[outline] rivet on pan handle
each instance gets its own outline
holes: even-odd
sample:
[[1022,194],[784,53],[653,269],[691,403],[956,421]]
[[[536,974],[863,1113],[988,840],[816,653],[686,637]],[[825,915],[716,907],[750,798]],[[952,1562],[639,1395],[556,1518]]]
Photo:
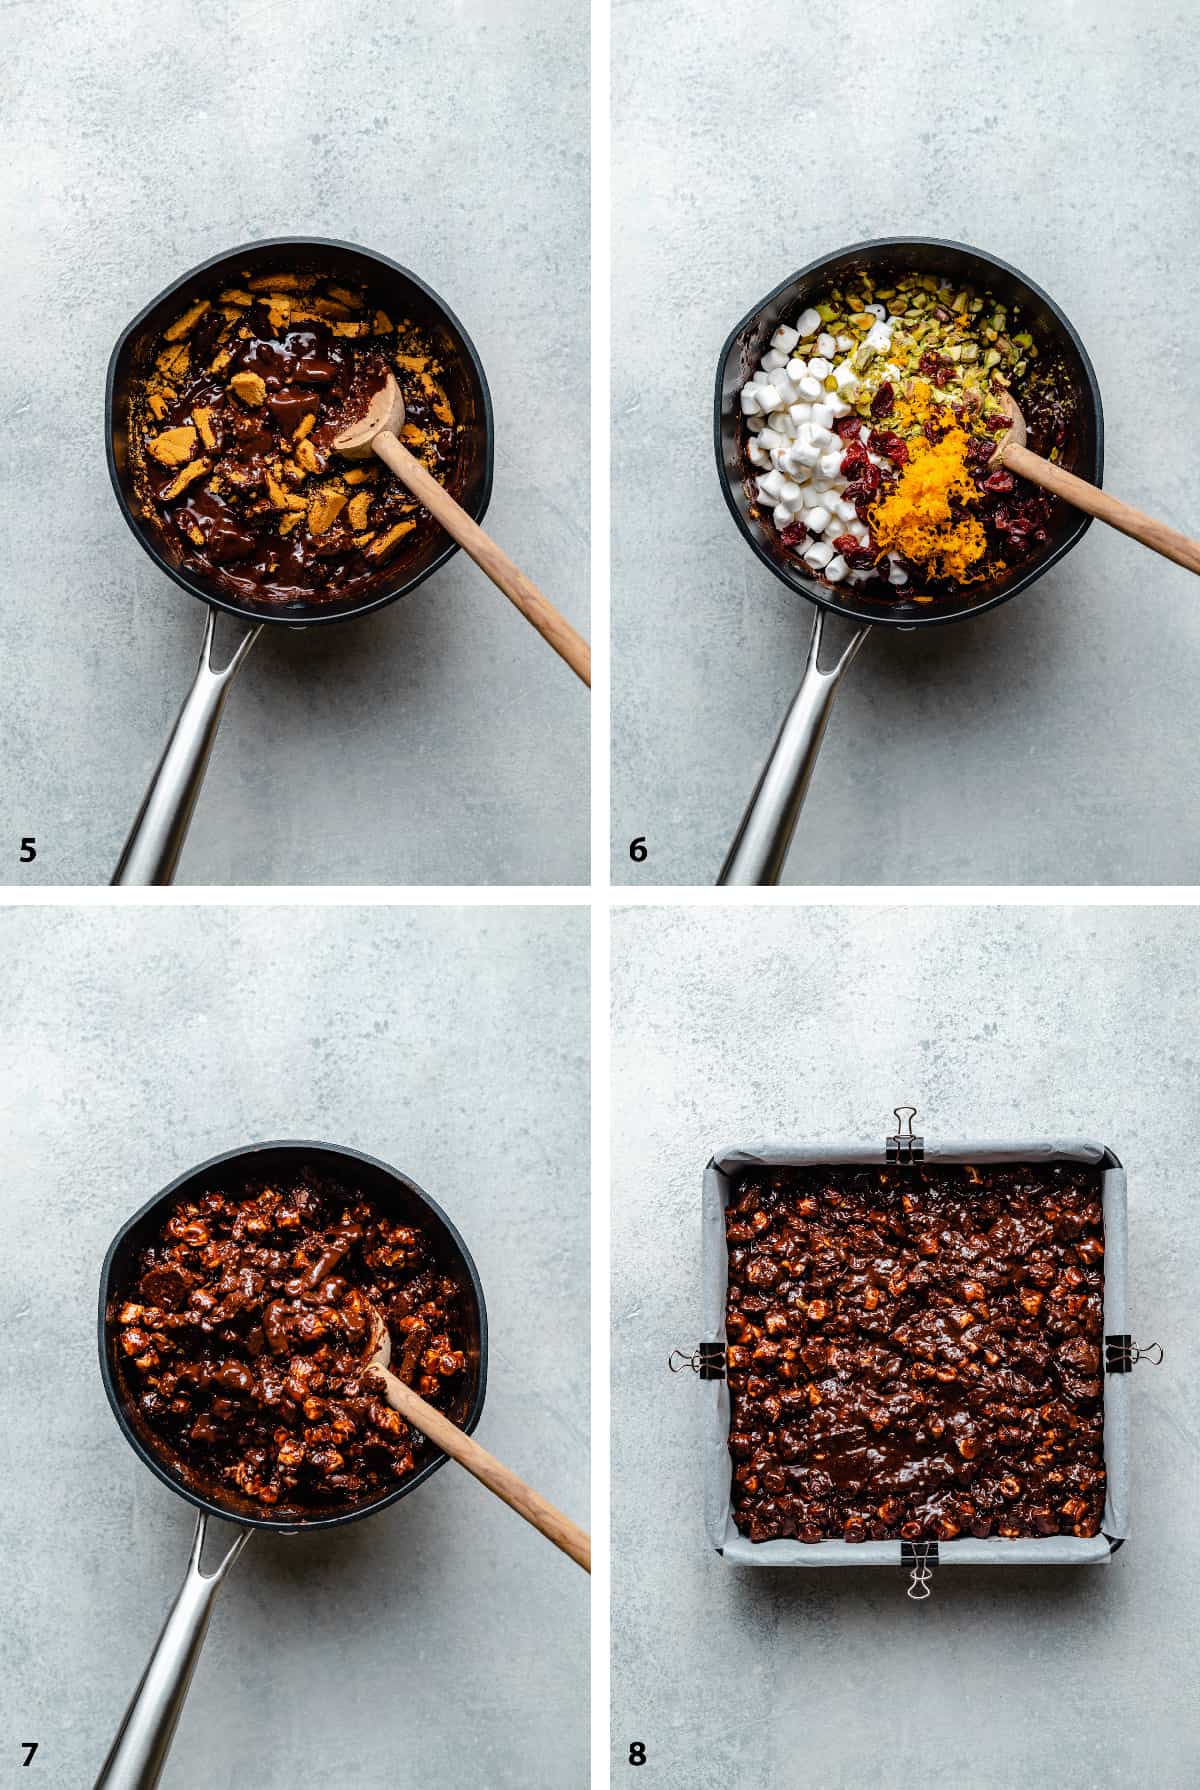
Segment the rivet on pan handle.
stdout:
[[1142,1347],[1135,1343],[1129,1334],[1111,1334],[1105,1336],[1105,1372],[1112,1374],[1122,1374],[1131,1372],[1134,1366],[1144,1361],[1154,1366],[1162,1365],[1163,1357],[1162,1346],[1156,1343]]
[[924,1138],[914,1133],[912,1124],[918,1110],[912,1106],[901,1106],[893,1110],[897,1123],[897,1132],[885,1139],[885,1153],[887,1162],[905,1165],[924,1161],[925,1153]]
[[938,1564],[939,1556],[937,1541],[919,1541],[915,1542],[901,1542],[901,1565],[912,1568],[906,1595],[913,1601],[925,1600],[931,1596],[932,1569]]
[[673,1350],[668,1358],[668,1367],[673,1374],[689,1369],[703,1380],[718,1381],[725,1379],[725,1345],[718,1341],[702,1342],[689,1354],[677,1349]]

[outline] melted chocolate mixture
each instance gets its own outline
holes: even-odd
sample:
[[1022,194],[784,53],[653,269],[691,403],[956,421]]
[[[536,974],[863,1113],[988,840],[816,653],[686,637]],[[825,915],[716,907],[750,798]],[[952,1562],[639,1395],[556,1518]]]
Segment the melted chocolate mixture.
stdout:
[[1076,1166],[959,1168],[928,1165],[911,1169],[796,1169],[745,1178],[728,1210],[727,1374],[732,1403],[733,1509],[737,1528],[754,1542],[793,1536],[801,1541],[1097,1534],[1106,1494],[1102,1439],[1103,1226],[1097,1172]]
[[419,1227],[389,1220],[362,1194],[307,1176],[179,1203],[157,1239],[141,1253],[133,1284],[110,1304],[109,1321],[143,1435],[198,1489],[276,1517],[322,1514],[380,1495],[410,1473],[428,1447],[387,1404],[379,1384],[363,1367],[372,1332],[368,1303],[383,1315],[391,1336],[393,1369],[426,1398],[460,1422],[466,1414],[465,1295],[437,1265],[430,1240]]
[[[431,346],[413,325],[394,321],[359,294],[322,284],[313,277],[282,276],[287,292],[269,290],[265,279],[212,295],[201,315],[172,341],[187,311],[156,345],[153,370],[133,399],[130,452],[142,505],[181,568],[209,577],[232,595],[266,605],[334,603],[395,577],[395,562],[436,527],[428,513],[375,457],[359,464],[342,460],[330,446],[341,429],[361,415],[390,370],[400,385],[406,408],[405,443],[443,484],[456,465],[456,427]],[[171,431],[182,432],[176,458]]]

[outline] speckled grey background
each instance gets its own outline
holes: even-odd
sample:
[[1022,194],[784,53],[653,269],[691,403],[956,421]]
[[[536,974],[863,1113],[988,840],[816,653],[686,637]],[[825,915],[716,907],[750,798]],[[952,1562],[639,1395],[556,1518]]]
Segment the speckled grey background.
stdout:
[[[1200,1340],[1195,1307],[1197,1034],[1200,1029],[1200,912],[1194,909],[857,908],[626,911],[613,916],[613,1782],[626,1783],[629,1742],[647,1745],[639,1782],[665,1790],[812,1784],[824,1790],[1122,1790],[1130,1784],[1189,1790],[1199,1781],[1196,1506],[1200,1479]],[[668,1375],[667,1354],[700,1338],[700,1177],[713,1148],[767,1136],[799,1142],[883,1140],[898,1102],[919,1106],[918,1129],[930,1138],[1090,1135],[1113,1147],[1129,1172],[1130,1326],[1140,1342],[1162,1341],[1166,1364],[1134,1370],[1132,1537],[1107,1568],[940,1570],[929,1603],[910,1604],[898,1569],[737,1570],[712,1551],[703,1530],[699,1383]]]
[[[491,1330],[489,1387],[478,1438],[578,1520],[588,1521],[588,916],[580,910],[173,909],[0,911],[0,952],[23,973],[11,981],[0,1027],[0,1216],[5,1237],[0,1372],[0,1782],[68,1790],[92,1782],[185,1569],[193,1515],[136,1460],[107,1408],[96,1359],[95,1312],[100,1262],[118,1224],[177,1174],[218,1151],[273,1137],[320,1138],[357,1147],[407,1170],[458,1223],[480,1270]],[[395,1508],[325,1538],[255,1536],[223,1590],[163,1782],[164,1790],[309,1790],[319,1785],[561,1790],[587,1781],[588,1584],[578,1568],[450,1463]],[[41,1741],[34,1767],[24,1771],[18,1740]]]
[[[294,232],[360,242],[419,272],[463,319],[487,370],[496,413],[496,473],[487,527],[578,627],[587,630],[588,374],[588,8],[585,0],[460,0],[432,9],[372,0],[207,0],[204,5],[20,0],[6,10],[0,134],[0,224],[7,302],[0,399],[5,526],[0,542],[0,881],[106,883],[196,665],[204,610],[154,568],[120,517],[104,465],[103,388],[109,352],[128,320],[165,285],[199,261],[252,239]],[[191,883],[577,883],[588,881],[588,701],[583,686],[461,553],[437,577],[381,613],[316,636],[275,629],[262,636],[234,691],[178,880]],[[17,869],[18,841],[36,835],[37,863]]]
[[[860,0],[836,22],[704,0],[619,0],[614,10],[613,867],[622,882],[713,882],[804,665],[812,612],[750,554],[724,507],[711,448],[711,400],[718,353],[728,331],[763,295],[805,262],[856,240],[885,235],[941,235],[975,243],[1022,268],[1054,295],[1081,333],[1096,365],[1108,418],[1107,486],[1196,536],[1200,507],[1193,475],[1200,387],[1188,302],[1200,281],[1200,165],[1196,142],[1198,17],[1186,0],[1056,6],[983,0]],[[1193,883],[1200,875],[1192,768],[1200,702],[1200,588],[1193,576],[1097,525],[1064,563],[1024,596],[979,620],[917,637],[875,631],[843,686],[788,868],[789,880],[811,883]],[[631,837],[646,835],[650,854],[639,868],[627,856]]]

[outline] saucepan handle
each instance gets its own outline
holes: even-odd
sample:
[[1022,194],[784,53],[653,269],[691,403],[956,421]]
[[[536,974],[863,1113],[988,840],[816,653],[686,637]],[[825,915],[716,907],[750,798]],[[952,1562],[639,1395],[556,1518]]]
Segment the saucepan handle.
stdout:
[[243,1528],[213,1573],[203,1574],[200,1564],[208,1519],[203,1511],[199,1514],[186,1576],[95,1785],[95,1790],[153,1790],[159,1781],[206,1634],[215,1598],[223,1580],[253,1531]]
[[216,611],[210,607],[196,676],[141,805],[111,882],[115,886],[146,886],[171,884],[210,759],[228,690],[262,628],[258,623],[243,636],[224,668],[213,665]]
[[821,670],[819,658],[823,637],[824,611],[816,610],[805,674],[748,805],[733,844],[718,877],[718,886],[775,885],[781,876],[795,827],[812,777],[838,685],[868,633],[867,627],[858,628],[831,669]]

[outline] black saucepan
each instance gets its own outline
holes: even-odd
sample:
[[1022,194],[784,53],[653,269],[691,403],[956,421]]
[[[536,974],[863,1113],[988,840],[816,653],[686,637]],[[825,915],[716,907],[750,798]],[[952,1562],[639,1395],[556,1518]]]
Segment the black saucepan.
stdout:
[[[457,423],[457,464],[447,486],[473,519],[480,522],[490,500],[493,463],[493,422],[490,395],[480,359],[463,326],[440,297],[417,276],[380,254],[349,244],[315,238],[278,238],[255,242],[210,259],[177,279],[133,319],[117,341],[108,367],[105,426],[109,471],[121,512],[144,549],[168,577],[207,605],[207,625],[197,676],[143,802],[112,882],[140,885],[172,881],[207,766],[228,689],[263,624],[296,627],[323,626],[363,616],[410,592],[459,550],[442,530],[420,531],[411,551],[397,557],[392,576],[360,597],[336,603],[268,606],[239,598],[173,561],[168,548],[142,513],[129,462],[129,416],[132,393],[148,367],[161,334],[193,297],[210,296],[215,286],[260,274],[321,270],[345,282],[365,283],[400,316],[411,319],[430,337],[444,366],[443,380]],[[215,614],[219,609],[250,625],[224,668],[213,666]]]
[[[483,1292],[474,1262],[459,1232],[438,1205],[409,1177],[374,1158],[351,1149],[323,1143],[277,1141],[223,1153],[178,1177],[121,1226],[108,1250],[101,1273],[99,1300],[99,1356],[104,1389],[121,1430],[140,1459],[162,1482],[197,1508],[198,1518],[186,1576],[97,1782],[97,1790],[153,1790],[163,1768],[222,1579],[256,1528],[289,1535],[342,1526],[379,1511],[408,1495],[439,1469],[448,1457],[427,1443],[418,1469],[384,1495],[337,1513],[298,1521],[274,1519],[257,1508],[198,1488],[185,1477],[143,1427],[134,1407],[109,1319],[110,1303],[132,1283],[138,1253],[157,1234],[177,1201],[307,1167],[360,1191],[397,1219],[416,1222],[432,1237],[440,1264],[463,1287],[467,1328],[466,1411],[460,1426],[470,1434],[477,1426],[484,1405],[487,1365],[487,1323]],[[210,1516],[238,1524],[238,1535],[215,1570],[201,1571],[201,1557]]]
[[[1010,599],[1037,580],[1081,539],[1091,519],[1064,503],[1057,505],[1048,542],[1035,558],[989,582],[964,587],[955,595],[924,606],[903,595],[884,600],[849,586],[832,587],[812,577],[782,545],[772,528],[754,514],[754,471],[746,457],[739,393],[765,352],[775,329],[856,273],[869,272],[876,281],[906,272],[938,274],[958,286],[969,284],[1021,310],[1022,325],[1034,335],[1042,365],[1052,364],[1060,394],[1069,402],[1071,425],[1061,463],[1097,486],[1103,479],[1103,416],[1098,384],[1082,340],[1063,312],[1045,291],[1009,264],[958,242],[922,239],[875,239],[815,260],[775,288],[731,332],[721,352],[716,381],[715,448],[721,487],[737,526],[757,557],[797,594],[817,606],[805,676],[758,783],[718,881],[724,884],[770,884],[778,881],[815,764],[837,686],[871,626],[917,629],[967,619]],[[819,667],[824,614],[839,614],[858,628],[830,670]]]

